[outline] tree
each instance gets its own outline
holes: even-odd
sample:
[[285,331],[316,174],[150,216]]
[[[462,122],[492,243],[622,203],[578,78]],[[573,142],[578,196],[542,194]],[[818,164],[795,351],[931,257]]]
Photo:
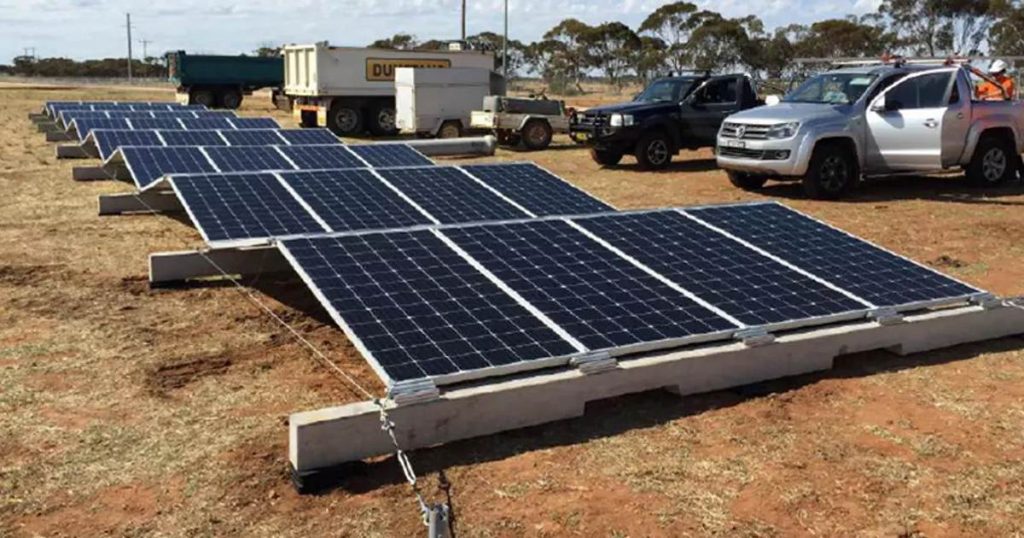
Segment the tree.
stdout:
[[[497,69],[502,69],[502,56],[504,41],[504,36],[493,32],[483,32],[466,38],[468,46],[472,49],[493,52],[495,57],[495,64]],[[509,74],[513,74],[524,67],[527,46],[521,42],[510,38],[508,45]]]
[[260,45],[257,49],[253,51],[253,54],[258,57],[277,57],[281,56],[282,47],[273,45],[268,43],[263,43],[265,44]]
[[586,35],[585,42],[589,64],[593,67],[602,70],[612,84],[618,86],[622,77],[633,66],[637,51],[641,49],[641,41],[635,32],[627,26],[619,22],[607,22],[591,29]]
[[1004,2],[995,9],[999,20],[993,25],[990,36],[990,45],[993,53],[998,55],[1013,56],[1019,56],[1024,55],[1024,6],[1016,2]]
[[581,82],[590,63],[587,53],[587,43],[592,35],[593,28],[579,20],[570,18],[562,21],[557,25],[544,34],[543,46],[548,57],[548,68],[555,67],[562,72],[567,80],[573,83],[578,91],[582,91]]
[[691,51],[689,44],[693,31],[699,24],[699,18],[693,18],[698,12],[697,6],[689,2],[678,1],[673,3],[661,6],[647,17],[640,26],[640,32],[660,39],[665,46],[664,55],[671,70],[679,73],[692,65]]
[[662,76],[665,72],[667,46],[664,41],[657,37],[647,36],[640,36],[641,48],[635,52],[634,67],[638,77],[644,84],[653,79]]
[[995,22],[993,4],[991,0],[883,0],[878,12],[889,20],[899,36],[899,46],[909,54],[936,56],[951,54],[978,54],[984,49],[989,31]]
[[377,48],[401,50],[414,50],[417,46],[417,42],[416,37],[410,34],[398,33],[389,38],[377,40],[369,45],[372,48]]
[[831,19],[813,23],[794,45],[797,56],[830,58],[853,57],[868,57],[881,56],[889,47],[892,42],[885,30],[849,19]]
[[756,31],[762,30],[763,26],[760,20],[753,16],[740,19],[727,19],[716,13],[706,11],[701,17],[701,23],[693,32],[689,46],[694,67],[701,70],[719,70],[736,65],[747,65],[744,56],[749,47],[748,27]]

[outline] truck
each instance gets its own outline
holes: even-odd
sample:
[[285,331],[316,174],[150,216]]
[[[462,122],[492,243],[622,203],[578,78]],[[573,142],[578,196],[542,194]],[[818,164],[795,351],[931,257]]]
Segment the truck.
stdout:
[[569,117],[563,101],[533,98],[529,99],[498,96],[484,98],[483,110],[473,111],[471,118],[471,126],[476,129],[485,129],[493,133],[501,145],[514,146],[521,144],[528,150],[542,150],[550,145],[554,133],[567,133],[569,128]]
[[273,88],[278,93],[284,81],[284,60],[280,57],[231,56],[223,55],[189,55],[184,51],[168,52],[167,59],[170,81],[177,86],[177,100],[182,103],[204,105],[210,108],[236,109],[240,107],[245,95],[250,95],[258,89]]
[[659,170],[669,166],[673,155],[684,149],[695,149],[714,146],[721,122],[730,114],[762,105],[750,76],[742,74],[713,75],[704,73],[662,78],[653,82],[631,102],[592,108],[575,114],[570,123],[570,133],[574,139],[589,146],[593,160],[603,166],[616,166],[626,154],[634,155],[641,170]]
[[397,126],[400,132],[424,137],[457,138],[470,130],[470,115],[489,94],[504,93],[505,82],[502,76],[490,69],[470,68],[433,69],[428,68],[398,68],[395,75]]
[[927,173],[962,169],[970,183],[983,186],[999,185],[1016,177],[1021,165],[1020,154],[1024,148],[1024,106],[1008,97],[1000,101],[979,101],[975,96],[972,71],[962,65],[883,63],[831,70],[810,78],[775,104],[741,112],[726,119],[717,136],[717,165],[726,171],[733,186],[748,190],[760,189],[769,180],[800,181],[807,197],[830,200],[842,198],[864,178],[910,173]]
[[398,67],[431,68],[471,68],[494,69],[494,56],[491,52],[469,51],[416,51],[347,47],[334,47],[325,42],[310,45],[291,45],[284,47],[285,80],[284,93],[291,99],[295,118],[304,127],[327,127],[339,136],[359,135],[367,131],[374,135],[385,136],[397,133],[395,103],[395,72]]

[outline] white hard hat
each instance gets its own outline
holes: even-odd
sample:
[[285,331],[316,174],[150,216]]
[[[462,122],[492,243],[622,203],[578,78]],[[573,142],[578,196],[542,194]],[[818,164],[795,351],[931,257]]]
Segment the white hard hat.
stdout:
[[993,61],[989,69],[989,74],[997,74],[1005,71],[1008,69],[1008,65],[1004,60],[998,59]]

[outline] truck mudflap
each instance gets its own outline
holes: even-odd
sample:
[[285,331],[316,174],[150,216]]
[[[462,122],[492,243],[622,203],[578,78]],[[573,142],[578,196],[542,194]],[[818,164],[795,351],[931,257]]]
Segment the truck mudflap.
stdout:
[[327,107],[314,104],[306,104],[294,103],[292,112],[294,120],[301,125],[303,117],[303,113],[314,112],[316,115],[316,125],[319,127],[326,127],[327,123]]

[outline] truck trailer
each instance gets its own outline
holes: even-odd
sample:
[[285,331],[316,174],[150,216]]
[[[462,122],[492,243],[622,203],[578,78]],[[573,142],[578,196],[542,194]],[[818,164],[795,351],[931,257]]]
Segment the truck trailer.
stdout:
[[170,80],[177,85],[177,99],[180,103],[205,105],[210,108],[238,109],[245,95],[251,95],[254,91],[264,88],[274,88],[276,93],[280,91],[284,78],[284,60],[280,57],[264,57],[209,55],[189,55],[185,51],[169,52],[167,58]]
[[423,137],[456,138],[469,131],[471,114],[488,95],[504,94],[505,88],[504,77],[490,69],[472,68],[429,69],[411,68],[397,68],[395,81],[396,93],[397,127],[402,134],[413,134]]
[[475,68],[494,69],[494,57],[490,52],[468,51],[415,51],[346,47],[333,47],[324,42],[311,45],[289,45],[284,48],[285,78],[284,92],[292,102],[295,118],[304,127],[327,127],[338,135],[358,135],[368,131],[373,135],[384,136],[396,133],[395,70],[402,67],[446,69],[451,68]]

